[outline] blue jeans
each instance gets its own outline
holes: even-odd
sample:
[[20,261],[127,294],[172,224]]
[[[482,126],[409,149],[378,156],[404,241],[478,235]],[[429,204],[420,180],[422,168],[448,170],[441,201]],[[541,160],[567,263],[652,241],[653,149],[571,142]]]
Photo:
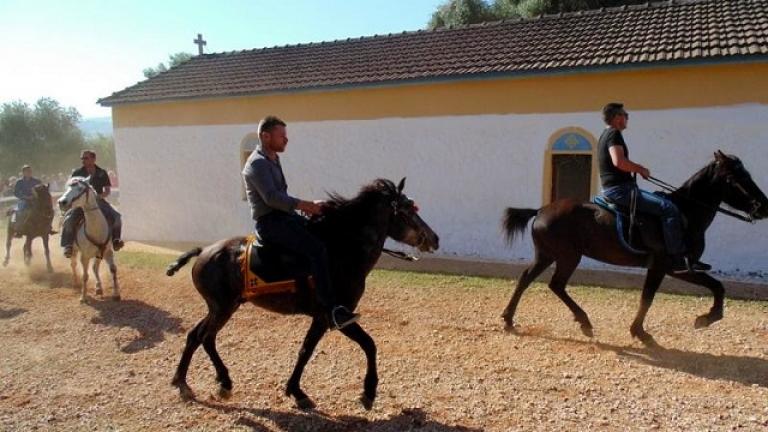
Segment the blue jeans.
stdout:
[[266,215],[259,217],[256,223],[256,230],[260,238],[266,243],[270,243],[286,249],[291,253],[305,258],[310,262],[311,272],[314,279],[317,299],[324,311],[330,311],[332,307],[336,305],[330,281],[327,250],[324,244],[307,229],[305,219],[297,214],[290,214],[276,210]]
[[684,241],[682,219],[679,211],[675,204],[663,197],[640,189],[633,183],[627,183],[602,190],[602,194],[611,201],[622,206],[630,207],[631,201],[631,192],[637,189],[636,205],[639,212],[655,215],[660,217],[662,225],[662,229],[667,253],[671,255],[677,255],[685,253],[686,249]]

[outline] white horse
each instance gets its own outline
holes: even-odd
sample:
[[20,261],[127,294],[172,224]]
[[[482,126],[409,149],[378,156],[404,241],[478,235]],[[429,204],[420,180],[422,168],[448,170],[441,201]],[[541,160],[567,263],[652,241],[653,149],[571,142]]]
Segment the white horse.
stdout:
[[89,178],[73,177],[68,181],[66,190],[57,202],[62,211],[77,208],[82,208],[84,213],[84,222],[77,230],[76,238],[71,259],[71,265],[74,283],[76,287],[80,283],[77,272],[77,256],[79,251],[81,267],[83,271],[80,303],[85,303],[88,277],[88,265],[91,259],[95,258],[93,270],[96,281],[96,295],[103,295],[102,285],[99,273],[99,268],[102,258],[108,262],[113,282],[111,299],[120,300],[117,272],[111,238],[111,231],[106,218],[100,210],[97,201],[98,197],[95,191],[88,182]]

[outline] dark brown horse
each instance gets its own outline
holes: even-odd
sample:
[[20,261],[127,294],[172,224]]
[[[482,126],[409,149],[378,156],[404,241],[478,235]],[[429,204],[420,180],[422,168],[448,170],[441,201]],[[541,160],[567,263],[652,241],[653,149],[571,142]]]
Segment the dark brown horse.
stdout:
[[[387,237],[429,252],[438,249],[438,237],[420,217],[414,204],[402,191],[405,179],[396,187],[391,181],[379,179],[362,189],[358,196],[349,200],[333,195],[325,208],[323,216],[310,222],[310,230],[325,242],[328,251],[332,285],[338,302],[353,311],[364,294],[366,277],[377,262]],[[203,249],[198,248],[186,253],[168,267],[168,276],[172,275],[194,256],[200,255],[191,271],[195,286],[208,305],[208,315],[189,332],[186,345],[172,383],[184,399],[195,397],[185,380],[193,353],[202,344],[215,368],[221,396],[228,397],[232,388],[232,380],[216,349],[216,336],[242,303],[243,279],[239,262],[246,240],[243,236],[220,241]],[[307,287],[306,278],[292,277],[298,281],[296,294],[277,294],[258,297],[252,302],[257,306],[284,314],[298,313],[312,316],[312,321],[301,348],[297,362],[287,384],[286,394],[294,398],[300,408],[311,409],[315,405],[299,386],[302,373],[316,346],[329,328],[324,315],[315,304],[314,296]],[[376,348],[373,340],[357,322],[341,329],[342,333],[360,345],[367,358],[367,370],[364,380],[364,390],[361,400],[366,409],[370,409],[376,396],[378,380],[376,365]]]
[[[517,234],[523,234],[529,220],[535,216],[532,226],[532,236],[535,248],[534,263],[521,274],[514,294],[502,315],[509,330],[514,330],[514,317],[519,300],[529,284],[554,262],[557,266],[548,287],[568,306],[585,335],[592,337],[592,326],[587,315],[566,292],[566,284],[583,256],[619,266],[648,267],[638,312],[630,328],[630,334],[649,346],[656,343],[643,327],[644,320],[657,290],[666,274],[685,281],[708,288],[714,294],[714,304],[708,313],[700,316],[695,321],[695,328],[706,327],[722,318],[724,290],[722,283],[706,273],[673,274],[669,270],[668,261],[661,256],[632,253],[622,246],[617,233],[615,216],[608,210],[590,203],[578,203],[571,200],[558,200],[538,210],[507,208],[503,224],[511,243]],[[669,196],[687,220],[686,234],[694,256],[698,259],[703,253],[705,245],[705,232],[712,222],[721,203],[748,214],[750,221],[768,217],[768,200],[737,157],[725,155],[718,150],[713,161],[694,175]],[[643,234],[645,244],[660,243],[660,227]]]
[[6,254],[3,265],[7,267],[10,257],[10,248],[14,234],[25,236],[25,241],[23,248],[24,263],[29,266],[32,256],[32,241],[37,237],[41,237],[43,242],[44,250],[48,272],[52,272],[53,268],[51,264],[49,248],[49,235],[52,234],[51,227],[52,221],[54,217],[54,210],[51,196],[48,185],[43,184],[39,184],[33,187],[33,196],[28,211],[28,218],[25,225],[21,231],[17,231],[15,224],[12,224],[9,217],[7,229],[6,250]]

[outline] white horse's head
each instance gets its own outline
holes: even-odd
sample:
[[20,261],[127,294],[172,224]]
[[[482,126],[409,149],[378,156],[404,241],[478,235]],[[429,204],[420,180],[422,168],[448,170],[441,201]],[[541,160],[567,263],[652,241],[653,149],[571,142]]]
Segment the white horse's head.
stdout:
[[67,189],[57,201],[61,211],[66,211],[72,208],[85,208],[96,203],[96,192],[89,183],[89,178],[81,177],[72,177],[66,184]]

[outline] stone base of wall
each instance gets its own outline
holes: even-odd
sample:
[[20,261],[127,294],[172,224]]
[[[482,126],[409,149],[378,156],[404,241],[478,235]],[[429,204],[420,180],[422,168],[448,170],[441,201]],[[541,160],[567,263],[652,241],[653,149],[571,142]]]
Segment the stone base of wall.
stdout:
[[[528,264],[523,262],[515,263],[506,263],[494,261],[479,261],[454,258],[432,257],[424,257],[416,262],[408,262],[383,255],[377,264],[377,268],[385,269],[494,277],[517,279]],[[607,270],[577,269],[570,281],[573,284],[598,286],[625,289],[642,289],[644,278],[643,274]],[[734,299],[763,300],[768,300],[768,284],[751,283],[721,279],[725,287],[726,297]],[[702,296],[712,296],[709,290],[667,276],[662,283],[661,292]],[[537,281],[547,283],[552,276],[554,265],[539,277]],[[509,295],[513,292],[514,286],[510,284]]]

